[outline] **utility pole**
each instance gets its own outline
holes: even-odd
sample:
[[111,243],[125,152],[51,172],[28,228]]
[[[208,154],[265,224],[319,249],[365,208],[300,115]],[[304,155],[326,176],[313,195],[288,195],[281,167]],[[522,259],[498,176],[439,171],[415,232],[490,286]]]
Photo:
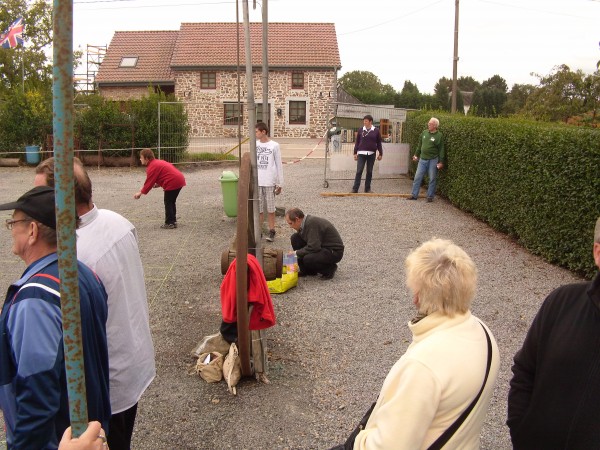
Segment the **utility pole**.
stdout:
[[451,108],[451,114],[456,113],[457,99],[457,88],[458,90],[457,81],[457,66],[459,58],[458,55],[458,36],[459,14],[459,0],[455,0],[455,15],[454,38],[454,45],[453,68],[452,93]]
[[[263,0],[262,5],[262,58],[263,62],[262,71],[262,117],[261,119],[265,124],[269,124],[269,120],[270,116],[269,111],[269,105],[268,101],[269,93],[268,74],[269,70],[268,61],[268,0]],[[269,129],[272,137],[272,124],[270,124]]]
[[263,265],[263,250],[261,240],[261,224],[259,222],[258,194],[259,196],[257,169],[257,158],[255,129],[256,119],[256,107],[253,83],[253,66],[251,49],[249,13],[248,0],[242,0],[243,10],[243,17],[245,41],[245,57],[246,77],[247,95],[249,144],[252,173],[251,181],[252,185],[253,219],[254,234],[256,243],[255,248],[255,255],[262,268]]

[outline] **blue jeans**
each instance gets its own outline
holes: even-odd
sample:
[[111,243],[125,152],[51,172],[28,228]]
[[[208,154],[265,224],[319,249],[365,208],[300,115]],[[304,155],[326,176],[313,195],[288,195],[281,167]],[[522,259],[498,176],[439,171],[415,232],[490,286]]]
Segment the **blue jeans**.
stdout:
[[429,160],[419,159],[414,179],[412,190],[412,196],[417,198],[422,181],[426,172],[428,172],[429,178],[429,183],[427,193],[427,198],[434,198],[437,180],[437,165],[440,158],[435,158]]
[[376,158],[376,152],[371,155],[358,154],[357,165],[357,169],[355,177],[353,188],[354,191],[358,191],[359,187],[360,187],[362,174],[366,163],[367,169],[365,180],[365,192],[370,191],[371,187],[371,182],[373,169]]

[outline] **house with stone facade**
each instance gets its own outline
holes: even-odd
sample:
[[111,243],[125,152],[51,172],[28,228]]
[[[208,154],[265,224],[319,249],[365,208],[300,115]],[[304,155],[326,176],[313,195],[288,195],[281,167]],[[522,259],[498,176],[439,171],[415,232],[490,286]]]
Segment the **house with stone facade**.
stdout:
[[[177,99],[185,103],[190,122],[192,137],[237,137],[238,123],[242,124],[244,134],[248,134],[248,115],[244,31],[243,24],[227,23],[182,23],[178,31],[119,31],[115,33],[99,69],[96,80],[100,95],[118,102],[147,95],[150,86],[168,93],[174,93]],[[269,125],[272,137],[313,138],[322,136],[328,128],[328,121],[334,114],[337,91],[337,75],[341,67],[335,25],[331,23],[269,23],[268,28],[268,97]],[[252,59],[252,78],[257,117],[262,118],[263,81],[262,76],[262,23],[250,23],[250,48]],[[238,104],[238,84],[240,100]]]

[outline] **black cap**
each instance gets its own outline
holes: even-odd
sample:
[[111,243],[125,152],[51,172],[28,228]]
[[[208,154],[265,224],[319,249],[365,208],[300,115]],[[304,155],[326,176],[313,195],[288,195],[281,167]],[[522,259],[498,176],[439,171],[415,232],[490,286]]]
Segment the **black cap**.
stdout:
[[20,210],[32,218],[51,228],[56,229],[55,200],[54,188],[46,186],[38,186],[23,194],[17,201],[0,205],[0,210]]

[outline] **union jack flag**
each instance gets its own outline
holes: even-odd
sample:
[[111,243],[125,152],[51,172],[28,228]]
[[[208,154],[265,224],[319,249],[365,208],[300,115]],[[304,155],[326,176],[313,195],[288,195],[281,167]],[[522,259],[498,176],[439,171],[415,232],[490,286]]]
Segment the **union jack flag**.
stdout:
[[9,27],[7,31],[0,36],[0,46],[3,48],[16,48],[19,44],[23,46],[23,41],[22,34],[24,30],[23,18],[17,18]]

